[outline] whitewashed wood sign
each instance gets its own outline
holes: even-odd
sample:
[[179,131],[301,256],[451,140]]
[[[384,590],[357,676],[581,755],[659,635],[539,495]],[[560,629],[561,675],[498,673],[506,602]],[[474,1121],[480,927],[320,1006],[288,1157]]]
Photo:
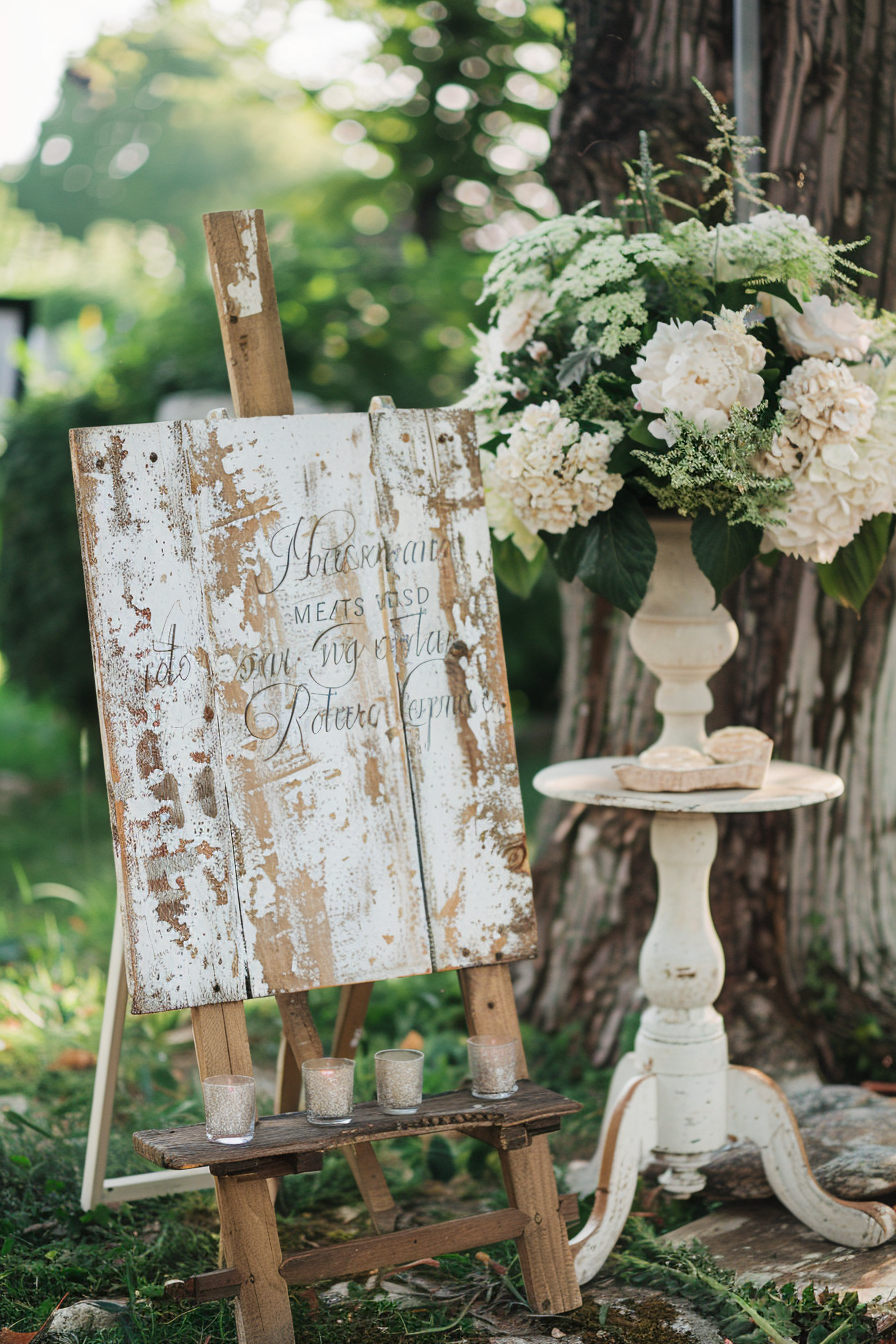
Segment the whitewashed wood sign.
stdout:
[[134,1012],[146,1012],[534,956],[535,922],[489,541],[472,417],[460,411],[382,413],[201,421],[71,431],[73,463]]

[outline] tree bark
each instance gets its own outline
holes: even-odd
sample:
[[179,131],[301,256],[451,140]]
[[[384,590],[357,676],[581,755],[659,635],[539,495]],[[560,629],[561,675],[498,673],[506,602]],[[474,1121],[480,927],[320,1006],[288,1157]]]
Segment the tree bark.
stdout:
[[[719,1005],[728,1022],[733,1058],[786,1073],[817,1065],[832,1078],[888,1072],[896,1020],[896,769],[890,763],[896,723],[896,559],[890,557],[859,619],[821,594],[813,567],[783,558],[773,570],[755,562],[725,597],[742,635],[737,653],[711,684],[716,703],[709,727],[742,722],[772,735],[779,755],[839,772],[847,782],[843,799],[794,813],[721,819],[719,853],[711,883],[712,910],[726,953],[728,976]],[[769,196],[838,239],[873,238],[859,259],[880,274],[861,283],[886,306],[896,306],[896,147],[896,8],[878,0],[762,0],[763,120],[769,167],[780,175]],[[624,185],[623,160],[636,156],[638,129],[652,130],[653,157],[672,167],[677,152],[702,153],[709,126],[693,73],[725,102],[731,97],[731,6],[722,0],[566,0],[574,40],[570,85],[562,106],[549,169],[566,210],[600,197],[606,209]],[[547,804],[541,817],[535,891],[541,931],[539,959],[518,970],[517,987],[524,1009],[545,1028],[580,1020],[596,1063],[611,1063],[626,1016],[640,1008],[636,959],[655,907],[655,883],[644,813]],[[574,587],[564,593],[566,666],[554,759],[638,752],[655,737],[654,680],[628,649],[626,619]]]

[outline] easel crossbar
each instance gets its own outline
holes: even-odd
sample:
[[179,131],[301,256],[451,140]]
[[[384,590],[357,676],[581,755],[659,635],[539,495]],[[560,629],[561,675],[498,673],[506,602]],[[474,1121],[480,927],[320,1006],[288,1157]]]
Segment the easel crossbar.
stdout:
[[[343,1276],[373,1271],[411,1259],[456,1253],[522,1236],[531,1220],[518,1209],[506,1209],[373,1237],[364,1237],[342,1245],[320,1248],[286,1257],[280,1267],[280,1275],[288,1284],[307,1284]],[[172,1280],[165,1285],[166,1297],[198,1303],[236,1296],[244,1279],[233,1269],[211,1271],[184,1281]],[[578,1202],[575,1194],[561,1197],[559,1209],[560,1216],[567,1224],[578,1220]]]

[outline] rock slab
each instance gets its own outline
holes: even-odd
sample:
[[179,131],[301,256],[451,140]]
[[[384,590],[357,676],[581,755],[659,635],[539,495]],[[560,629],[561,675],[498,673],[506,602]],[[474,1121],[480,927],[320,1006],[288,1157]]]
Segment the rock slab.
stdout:
[[[838,1198],[852,1200],[880,1199],[896,1193],[896,1103],[857,1086],[823,1086],[803,1091],[790,1098],[814,1175],[822,1187]],[[705,1195],[710,1198],[752,1200],[772,1197],[773,1193],[764,1175],[759,1149],[752,1142],[733,1142],[720,1149],[703,1169],[707,1179]]]
[[810,1285],[818,1292],[825,1290],[840,1293],[855,1291],[861,1303],[879,1300],[883,1305],[878,1315],[890,1315],[894,1308],[885,1305],[896,1301],[896,1246],[892,1243],[875,1248],[859,1250],[835,1246],[803,1225],[776,1200],[735,1204],[665,1234],[660,1240],[674,1245],[687,1244],[697,1238],[724,1267],[734,1272],[738,1281],[792,1283],[799,1292]]

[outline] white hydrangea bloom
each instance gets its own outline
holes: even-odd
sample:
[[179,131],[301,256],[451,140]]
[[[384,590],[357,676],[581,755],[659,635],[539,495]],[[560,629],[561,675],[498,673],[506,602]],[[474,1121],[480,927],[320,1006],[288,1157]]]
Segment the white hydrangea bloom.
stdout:
[[510,538],[527,559],[533,561],[543,546],[541,539],[526,526],[515,511],[509,499],[501,492],[494,472],[495,458],[493,454],[480,449],[480,463],[484,486],[486,511],[489,526],[498,541]]
[[798,312],[783,299],[772,298],[772,311],[783,343],[790,353],[797,359],[814,356],[826,359],[840,359],[856,363],[864,358],[876,333],[876,322],[862,317],[849,302],[834,304],[827,295],[816,295],[803,305],[802,312]]
[[[731,407],[736,403],[750,409],[759,405],[764,395],[764,385],[759,373],[765,362],[765,350],[761,343],[747,332],[742,316],[723,309],[712,325],[708,321],[659,323],[655,334],[640,351],[632,371],[639,380],[633,387],[634,396],[644,410],[661,416],[668,412],[679,412],[705,433],[717,433],[728,425]],[[651,421],[650,432],[670,445],[677,440],[674,425],[666,418]]]
[[[781,386],[781,404],[789,419],[772,452],[756,463],[758,469],[769,475],[789,474],[794,485],[783,524],[767,528],[763,549],[778,549],[803,559],[827,563],[853,538],[865,520],[896,507],[896,388],[893,374],[878,375],[866,365],[857,379],[847,367],[812,357],[796,367]],[[888,396],[877,415],[878,394],[869,383],[876,377]]]
[[623,481],[621,476],[607,472],[606,465],[613,445],[608,433],[580,433],[579,424],[562,416],[557,401],[547,401],[538,406],[528,405],[510,435],[509,444],[501,445],[494,460],[485,463],[483,474],[490,522],[497,537],[510,536],[527,553],[519,539],[519,523],[531,536],[541,530],[561,534],[578,524],[587,523],[596,513],[609,509]]
[[806,216],[797,216],[781,210],[769,209],[761,211],[744,223],[717,226],[712,236],[714,274],[722,282],[778,271],[783,262],[805,258],[821,279],[830,273],[830,258],[826,241],[819,235]]
[[769,474],[797,476],[811,466],[818,456],[830,467],[846,470],[857,458],[854,441],[867,435],[871,428],[878,396],[866,383],[856,380],[848,366],[813,357],[797,365],[782,383],[779,390],[779,404],[785,415],[785,426],[770,454],[766,455]]
[[506,352],[514,352],[520,349],[533,338],[540,322],[552,309],[554,305],[551,296],[543,289],[524,289],[514,295],[507,305],[499,308],[496,329],[499,335],[502,349]]

